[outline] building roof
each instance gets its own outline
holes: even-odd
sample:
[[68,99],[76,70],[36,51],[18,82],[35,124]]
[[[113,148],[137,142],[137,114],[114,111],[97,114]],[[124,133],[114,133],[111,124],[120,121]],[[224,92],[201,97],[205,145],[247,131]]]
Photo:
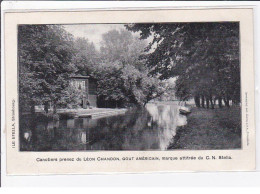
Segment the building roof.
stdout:
[[70,76],[71,79],[87,79],[96,81],[96,79],[91,76],[84,76],[80,75],[76,75],[74,76]]
[[89,76],[72,76],[69,78],[76,79],[89,79],[91,77]]

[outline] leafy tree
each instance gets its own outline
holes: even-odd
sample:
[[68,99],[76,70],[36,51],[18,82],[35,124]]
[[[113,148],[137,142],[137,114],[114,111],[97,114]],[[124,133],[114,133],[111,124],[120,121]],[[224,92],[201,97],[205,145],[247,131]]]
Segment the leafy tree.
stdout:
[[195,100],[196,105],[204,107],[206,102],[207,109],[210,103],[214,109],[214,99],[217,99],[221,102],[223,98],[226,106],[229,106],[229,100],[236,102],[240,102],[240,77],[239,54],[239,23],[235,22],[212,22],[208,23],[183,23],[153,24],[130,24],[126,26],[129,31],[140,32],[141,38],[145,39],[152,36],[153,40],[146,49],[151,52],[145,56],[147,65],[151,69],[150,74],[159,76],[160,79],[167,79],[171,77],[177,77],[176,86],[176,92],[179,97],[184,100],[193,96]]
[[91,44],[87,39],[83,38],[77,38],[74,42],[74,50],[75,54],[72,59],[73,63],[76,67],[77,69],[75,73],[79,75],[90,75],[94,69],[97,64],[100,63],[99,54],[94,45],[92,41]]
[[108,104],[120,107],[121,106],[126,106],[129,104],[135,104],[144,106],[147,102],[161,95],[164,91],[163,85],[161,81],[153,77],[148,75],[147,71],[141,71],[137,69],[131,65],[126,65],[124,66],[120,64],[113,63],[111,64],[106,64],[100,65],[94,74],[98,81],[97,93],[100,100],[104,101]]
[[56,106],[63,95],[64,89],[68,86],[70,74],[74,71],[74,67],[70,63],[73,54],[72,41],[73,41],[72,36],[65,31],[61,26],[57,25],[19,25],[18,30],[19,63],[19,82],[20,102],[22,109],[29,105],[32,111],[35,104],[44,104],[47,112],[47,106],[49,102],[52,102],[55,112]]
[[82,92],[76,88],[71,85],[69,85],[69,86],[65,88],[63,94],[60,99],[58,103],[59,106],[62,107],[71,109],[72,108],[78,108],[81,103],[81,100]]
[[104,34],[102,44],[100,51],[102,63],[98,65],[98,67],[93,74],[98,81],[98,96],[101,101],[106,101],[106,105],[109,104],[113,106],[127,106],[127,104],[136,104],[144,106],[147,102],[161,94],[162,87],[159,87],[161,82],[155,77],[148,75],[148,73],[146,65],[140,56],[144,54],[146,43],[134,36],[129,31],[125,30],[117,31],[115,29]]
[[140,63],[142,62],[139,57],[139,56],[143,54],[144,54],[144,50],[146,46],[147,45],[145,41],[141,40],[140,40],[136,37],[133,36],[132,33],[126,30],[112,30],[102,35],[102,42],[101,46],[100,51],[101,58],[104,63],[113,63],[115,62],[120,63],[123,65],[130,65],[134,66],[138,68],[142,68],[143,64]]

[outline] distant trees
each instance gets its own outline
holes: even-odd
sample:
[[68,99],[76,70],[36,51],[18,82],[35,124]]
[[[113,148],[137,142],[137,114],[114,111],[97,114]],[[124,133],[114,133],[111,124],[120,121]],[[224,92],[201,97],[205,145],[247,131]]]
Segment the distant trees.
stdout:
[[148,75],[147,71],[140,71],[133,66],[129,65],[122,66],[121,64],[109,63],[98,66],[98,68],[94,75],[98,81],[98,88],[97,92],[99,100],[103,103],[101,106],[105,106],[120,107],[130,106],[134,104],[144,106],[149,101],[159,96],[163,93],[164,89],[161,82],[156,78],[152,77]]
[[144,54],[145,46],[146,48],[147,44],[144,40],[140,40],[139,38],[132,35],[132,33],[126,30],[112,30],[108,32],[104,34],[103,33],[100,51],[100,57],[101,59],[104,63],[109,62],[117,62],[122,64],[123,65],[129,65],[134,66],[138,69],[143,67],[144,65],[142,60],[140,60],[140,55]]
[[239,47],[239,23],[235,22],[211,22],[209,23],[183,23],[161,24],[133,24],[127,25],[127,29],[135,32],[140,31],[141,38],[145,39],[152,35],[153,40],[146,49],[151,52],[146,55],[146,64],[151,69],[150,74],[156,75],[161,79],[166,79],[170,77],[176,77],[176,94],[181,100],[185,100],[189,98],[193,97],[197,106],[200,107],[214,108],[216,100],[221,108],[223,102],[228,108],[231,99],[234,103],[240,102],[240,70]]
[[100,58],[99,53],[96,49],[93,43],[88,40],[84,38],[76,38],[72,46],[74,47],[74,54],[72,59],[71,60],[73,64],[76,68],[75,74],[82,75],[87,76],[85,75],[90,75],[94,70],[96,66],[100,63]]
[[127,106],[131,104],[136,104],[144,106],[148,101],[162,94],[163,89],[162,84],[157,78],[150,75],[148,75],[148,71],[144,61],[140,57],[143,53],[146,46],[145,42],[133,36],[131,32],[124,30],[119,31],[115,30],[111,30],[103,35],[102,45],[100,51],[101,63],[98,65],[93,74],[98,81],[98,99],[103,102],[102,106],[113,106],[118,107],[123,106]]

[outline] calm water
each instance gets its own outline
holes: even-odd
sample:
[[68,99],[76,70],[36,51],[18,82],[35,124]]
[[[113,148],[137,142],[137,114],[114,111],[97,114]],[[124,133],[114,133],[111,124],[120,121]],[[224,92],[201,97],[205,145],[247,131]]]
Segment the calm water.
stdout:
[[179,114],[178,105],[163,105],[147,104],[146,108],[142,109],[132,109],[128,111],[123,115],[109,117],[97,119],[84,118],[76,119],[71,119],[56,121],[38,121],[32,118],[22,119],[20,129],[20,149],[23,151],[39,151],[84,150],[165,150],[172,141],[176,133],[177,126],[181,126],[186,124],[186,117]]

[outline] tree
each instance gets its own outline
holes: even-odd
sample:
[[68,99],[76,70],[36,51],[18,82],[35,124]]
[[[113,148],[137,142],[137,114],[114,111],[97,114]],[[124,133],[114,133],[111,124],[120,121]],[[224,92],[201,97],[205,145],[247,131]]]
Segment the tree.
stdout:
[[131,65],[127,65],[123,66],[120,64],[113,63],[107,64],[99,65],[94,75],[98,81],[97,93],[98,97],[101,101],[106,102],[106,106],[112,106],[121,107],[127,106],[132,104],[144,106],[149,101],[161,95],[164,91],[163,83],[159,80],[153,77],[148,75],[147,71],[141,71],[137,69]]
[[69,86],[65,88],[63,94],[60,99],[58,103],[58,104],[60,107],[69,108],[77,108],[81,103],[82,97],[81,99],[82,93],[82,92],[76,88],[71,85],[69,85]]
[[214,98],[221,102],[223,98],[226,106],[229,106],[229,100],[236,102],[240,102],[240,82],[239,49],[239,23],[235,22],[212,22],[208,23],[192,23],[150,24],[132,24],[126,25],[127,29],[135,32],[140,31],[141,38],[145,39],[152,35],[153,39],[147,48],[150,53],[146,55],[146,60],[147,66],[151,69],[150,74],[159,76],[160,79],[167,79],[171,77],[177,77],[176,90],[176,94],[183,100],[193,96],[195,100],[196,105],[204,107],[206,101],[206,107],[209,108],[209,103],[214,109]]
[[86,76],[91,74],[97,64],[100,63],[99,54],[94,45],[92,41],[91,44],[87,39],[83,38],[77,38],[74,42],[74,49],[75,54],[72,59],[73,63],[77,69],[75,73],[77,74]]
[[139,57],[140,55],[144,54],[144,50],[146,46],[147,45],[145,41],[141,40],[140,40],[136,37],[133,36],[132,33],[126,30],[112,30],[102,35],[102,41],[100,50],[101,58],[104,63],[112,63],[117,62],[123,64],[121,65],[126,65],[126,64],[134,66],[138,68],[142,68],[141,65],[142,67],[141,61],[142,62]]
[[132,35],[129,31],[123,30],[119,31],[113,30],[104,34],[102,44],[100,51],[102,63],[97,66],[97,68],[93,74],[98,81],[98,86],[97,91],[99,101],[105,102],[105,106],[110,105],[118,107],[119,106],[127,106],[130,104],[141,105],[143,106],[150,100],[157,97],[161,93],[162,87],[159,87],[161,83],[156,77],[149,75],[145,64],[143,60],[139,57],[144,54],[145,42]]
[[19,81],[20,103],[23,109],[30,104],[32,112],[34,111],[34,105],[39,104],[44,104],[45,106],[45,110],[49,110],[46,107],[51,102],[54,107],[54,111],[56,110],[56,106],[63,95],[64,89],[68,86],[70,74],[74,71],[74,67],[70,64],[73,53],[72,40],[73,42],[72,36],[65,31],[61,26],[55,25],[20,25],[18,28],[18,39],[19,61]]

